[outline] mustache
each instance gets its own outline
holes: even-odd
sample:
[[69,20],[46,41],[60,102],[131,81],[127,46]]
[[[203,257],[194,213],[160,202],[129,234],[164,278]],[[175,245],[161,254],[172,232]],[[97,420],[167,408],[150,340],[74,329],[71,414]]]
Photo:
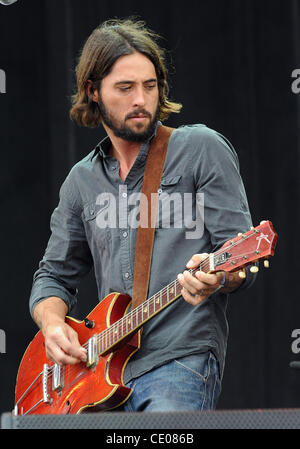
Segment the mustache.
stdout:
[[151,120],[152,115],[147,111],[144,109],[136,109],[136,110],[126,115],[125,120],[135,117],[139,115],[142,115],[150,118]]

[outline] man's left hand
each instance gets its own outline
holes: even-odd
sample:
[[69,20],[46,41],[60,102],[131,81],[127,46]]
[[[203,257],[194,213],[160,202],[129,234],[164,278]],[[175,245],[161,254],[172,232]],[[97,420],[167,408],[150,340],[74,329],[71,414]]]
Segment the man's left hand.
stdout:
[[[193,305],[197,305],[206,299],[218,289],[223,278],[223,273],[209,274],[199,270],[195,272],[195,275],[192,274],[187,270],[179,274],[177,278],[182,287],[183,287],[181,292],[184,299],[189,303]],[[198,267],[202,261],[208,257],[208,253],[194,254],[188,263],[187,263],[186,267],[190,269]]]

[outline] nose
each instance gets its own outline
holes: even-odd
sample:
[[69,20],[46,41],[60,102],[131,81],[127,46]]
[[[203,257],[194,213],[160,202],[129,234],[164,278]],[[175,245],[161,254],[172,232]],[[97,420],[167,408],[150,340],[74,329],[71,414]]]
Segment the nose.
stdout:
[[143,87],[144,86],[137,86],[135,90],[135,94],[133,100],[133,107],[144,107],[145,105],[145,93]]

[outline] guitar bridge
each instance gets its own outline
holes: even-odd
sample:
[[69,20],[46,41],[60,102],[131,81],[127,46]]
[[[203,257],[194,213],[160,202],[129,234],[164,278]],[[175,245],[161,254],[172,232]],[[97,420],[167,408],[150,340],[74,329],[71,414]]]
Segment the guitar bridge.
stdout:
[[43,366],[42,379],[43,397],[43,402],[51,404],[52,402],[52,400],[48,392],[48,380],[49,370],[49,366],[48,364],[44,364]]

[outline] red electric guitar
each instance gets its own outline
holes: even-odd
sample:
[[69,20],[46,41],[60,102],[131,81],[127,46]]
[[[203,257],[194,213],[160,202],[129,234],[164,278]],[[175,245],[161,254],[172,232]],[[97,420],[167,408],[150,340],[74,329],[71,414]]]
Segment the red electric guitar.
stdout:
[[[87,349],[87,361],[72,365],[60,366],[49,361],[46,357],[42,332],[38,332],[28,347],[22,359],[17,376],[14,413],[19,415],[36,414],[72,414],[86,412],[103,411],[117,407],[128,399],[132,390],[123,384],[123,373],[128,360],[140,348],[140,334],[143,324],[180,297],[181,285],[175,280],[134,309],[128,312],[131,300],[128,295],[112,293],[105,297],[90,313],[85,320],[81,321],[66,317],[66,321],[78,334],[80,343]],[[268,258],[274,254],[277,239],[277,235],[270,221],[265,221],[255,228],[228,241],[217,251],[201,262],[200,269],[205,272],[230,271],[239,271],[248,264],[253,272],[258,270],[256,263],[263,258],[267,267]],[[194,273],[196,269],[189,270]]]

